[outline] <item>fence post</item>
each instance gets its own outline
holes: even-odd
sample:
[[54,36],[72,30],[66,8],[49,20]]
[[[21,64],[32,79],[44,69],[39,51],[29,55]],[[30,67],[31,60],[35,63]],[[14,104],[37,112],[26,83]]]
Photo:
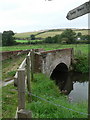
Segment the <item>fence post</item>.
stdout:
[[32,48],[31,55],[31,81],[33,81],[34,77],[33,78],[34,66],[34,50]]
[[25,109],[25,69],[19,69],[18,72],[18,110],[23,109]]
[[[27,55],[26,63],[26,67],[27,77],[27,88],[29,93],[31,93],[31,88],[30,75],[30,55]],[[31,102],[32,100],[32,98],[30,94],[28,94],[28,102]]]

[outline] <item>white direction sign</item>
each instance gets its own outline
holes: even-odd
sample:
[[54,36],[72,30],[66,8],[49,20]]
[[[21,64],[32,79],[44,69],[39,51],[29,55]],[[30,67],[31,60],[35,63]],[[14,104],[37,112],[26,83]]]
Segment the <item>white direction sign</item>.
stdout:
[[68,12],[67,17],[65,17],[69,20],[71,20],[81,16],[85,14],[90,13],[90,1],[88,2],[87,2],[72,10]]

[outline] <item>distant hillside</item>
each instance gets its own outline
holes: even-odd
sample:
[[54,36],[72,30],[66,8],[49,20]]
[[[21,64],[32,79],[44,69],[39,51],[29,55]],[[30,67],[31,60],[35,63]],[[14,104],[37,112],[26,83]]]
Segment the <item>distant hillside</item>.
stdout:
[[[43,38],[41,39],[48,37],[49,36],[53,37],[54,36],[62,33],[65,29],[50,29],[52,30],[47,30],[43,31],[45,30],[41,31],[32,32],[18,33],[17,33],[13,36],[16,38],[26,38],[30,37],[30,35],[34,34],[36,38]],[[86,29],[73,29],[76,33],[81,32],[83,35],[87,35],[88,34],[88,30]]]

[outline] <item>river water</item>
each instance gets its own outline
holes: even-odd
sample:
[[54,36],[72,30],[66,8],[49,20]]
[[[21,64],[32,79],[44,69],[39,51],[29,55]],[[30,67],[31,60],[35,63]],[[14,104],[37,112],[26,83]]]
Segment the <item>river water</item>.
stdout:
[[67,73],[69,72],[60,72],[62,73],[57,73],[57,77],[58,76],[55,81],[57,82],[55,83],[59,86],[61,93],[66,94],[68,97],[70,102],[81,102],[88,101],[88,74],[84,74],[72,72]]

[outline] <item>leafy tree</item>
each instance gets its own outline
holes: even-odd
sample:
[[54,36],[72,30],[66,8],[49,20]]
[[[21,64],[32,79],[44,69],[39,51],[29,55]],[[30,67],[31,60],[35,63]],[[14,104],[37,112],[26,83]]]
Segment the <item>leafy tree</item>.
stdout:
[[81,31],[80,33],[79,31],[77,34],[77,37],[81,37],[82,35]]
[[61,39],[63,39],[63,38],[68,40],[66,41],[68,44],[75,43],[76,37],[76,33],[71,29],[66,29],[65,31],[61,33]]
[[15,44],[16,42],[15,43],[15,38],[13,37],[14,33],[14,32],[10,30],[11,31],[4,31],[2,35],[2,45],[5,46],[10,46]]
[[82,35],[81,39],[84,40],[90,40],[90,35]]
[[61,40],[60,35],[54,35],[56,36],[52,37],[53,41],[53,43],[61,43]]
[[53,43],[52,38],[53,37],[46,37],[44,41],[46,43]]
[[35,40],[35,35],[31,34],[33,35],[30,36],[31,40]]

